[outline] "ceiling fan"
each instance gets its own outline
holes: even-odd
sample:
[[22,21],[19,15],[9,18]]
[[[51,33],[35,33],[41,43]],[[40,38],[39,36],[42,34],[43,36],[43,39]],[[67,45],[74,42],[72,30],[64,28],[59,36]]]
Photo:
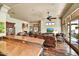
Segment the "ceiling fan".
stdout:
[[47,13],[48,15],[46,19],[49,19],[47,20],[51,21],[51,19],[56,19],[56,17],[52,17],[48,11]]

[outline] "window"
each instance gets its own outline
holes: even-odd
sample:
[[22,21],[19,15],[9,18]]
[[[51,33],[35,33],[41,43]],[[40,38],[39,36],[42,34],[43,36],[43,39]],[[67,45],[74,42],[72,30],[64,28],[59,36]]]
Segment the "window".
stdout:
[[55,23],[53,22],[47,22],[46,25],[52,26],[50,25],[55,25]]
[[[73,44],[78,50],[79,48],[79,19],[75,20],[74,20],[69,23],[68,24],[68,28],[69,38],[71,38],[67,41],[71,41],[72,46]],[[71,26],[70,24],[71,22]]]

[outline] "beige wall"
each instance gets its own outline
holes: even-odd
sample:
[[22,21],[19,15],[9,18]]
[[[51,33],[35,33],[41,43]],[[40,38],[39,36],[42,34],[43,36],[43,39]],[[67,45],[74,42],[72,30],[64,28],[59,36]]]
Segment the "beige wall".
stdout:
[[[52,19],[51,23],[52,22],[56,23],[55,24],[55,25],[51,27],[54,28],[54,30],[60,33],[61,33],[61,21],[58,17],[57,19]],[[46,22],[51,22],[49,20],[45,19],[43,20],[41,20],[41,33],[47,33],[47,28],[50,27],[46,25]]]
[[[7,20],[6,21],[10,22],[15,23],[15,34],[19,33],[17,32],[21,32],[25,31],[29,32],[29,22],[23,21],[22,20],[13,18],[8,15],[7,16]],[[28,24],[28,29],[26,26],[23,30],[22,28],[22,25],[23,23]]]
[[5,29],[4,30],[5,32],[4,33],[0,33],[0,36],[5,36],[6,34],[6,16],[9,9],[10,8],[4,5],[0,8],[0,22],[4,22]]
[[[8,6],[4,5],[0,8],[0,21],[3,22],[4,22],[5,26],[5,32],[4,33],[0,33],[0,36],[5,36],[6,34],[6,24],[7,20],[9,22],[15,23],[15,34],[19,33],[17,32],[23,32],[21,31],[27,30],[25,31],[29,32],[29,22],[21,21],[23,20],[13,18],[9,16],[8,11],[10,8]],[[22,28],[22,23],[28,24],[28,28],[24,28],[24,30]]]

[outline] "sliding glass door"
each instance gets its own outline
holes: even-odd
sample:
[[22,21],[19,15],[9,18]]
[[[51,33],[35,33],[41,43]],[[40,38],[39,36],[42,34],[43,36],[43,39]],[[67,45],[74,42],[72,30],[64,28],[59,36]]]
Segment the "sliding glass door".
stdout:
[[[79,19],[75,19],[77,20],[73,20],[68,23],[68,29],[69,39],[68,40],[70,43],[71,44],[75,47],[77,47],[75,48],[79,50]],[[69,50],[69,54],[74,54],[74,53],[70,47]]]
[[79,43],[78,45],[79,41],[79,34],[77,33],[79,33],[78,29],[79,31],[79,26],[78,28],[79,24],[79,22],[78,24],[79,20],[73,20],[75,21],[71,21],[71,44],[72,44],[77,48],[79,49]]

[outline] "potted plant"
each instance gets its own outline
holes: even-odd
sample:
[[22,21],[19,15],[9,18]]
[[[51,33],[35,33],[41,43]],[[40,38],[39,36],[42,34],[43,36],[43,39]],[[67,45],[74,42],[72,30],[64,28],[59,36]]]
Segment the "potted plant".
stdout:
[[[79,45],[79,33],[77,34],[76,35],[77,40],[78,38],[78,42],[77,42]],[[79,29],[79,26],[78,26],[76,27],[75,28],[75,29]]]

